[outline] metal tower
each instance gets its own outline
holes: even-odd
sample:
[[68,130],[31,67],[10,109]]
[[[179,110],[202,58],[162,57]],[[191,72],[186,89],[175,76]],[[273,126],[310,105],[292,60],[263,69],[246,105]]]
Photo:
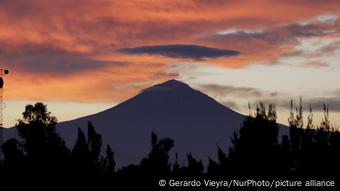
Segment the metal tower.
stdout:
[[0,159],[4,158],[3,157],[2,147],[3,145],[3,106],[4,108],[3,101],[3,91],[4,81],[2,77],[4,75],[8,74],[9,72],[8,70],[4,69],[0,69]]

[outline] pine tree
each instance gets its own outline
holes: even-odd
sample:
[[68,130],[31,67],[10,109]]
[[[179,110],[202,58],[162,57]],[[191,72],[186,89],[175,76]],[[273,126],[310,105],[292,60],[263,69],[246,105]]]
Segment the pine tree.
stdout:
[[115,170],[116,163],[115,162],[114,158],[114,154],[110,146],[111,145],[107,145],[106,151],[105,164],[105,171],[109,173],[113,173]]
[[88,146],[90,154],[91,160],[91,161],[96,162],[98,162],[99,156],[101,152],[102,142],[102,138],[100,134],[96,133],[95,129],[91,122],[88,122]]
[[84,132],[80,129],[82,128],[78,128],[78,135],[75,146],[73,147],[72,154],[72,158],[74,162],[73,164],[76,173],[86,172],[90,171],[90,170],[92,166],[92,160],[89,148],[88,149],[88,145]]
[[238,134],[234,134],[232,140],[233,146],[230,150],[229,155],[230,165],[230,169],[232,173],[255,173],[259,172],[264,173],[268,173],[275,170],[277,165],[274,163],[275,159],[275,150],[278,145],[277,140],[278,133],[278,129],[276,121],[276,113],[274,105],[269,105],[267,113],[264,103],[260,102],[256,109],[255,116],[248,116],[244,122]]

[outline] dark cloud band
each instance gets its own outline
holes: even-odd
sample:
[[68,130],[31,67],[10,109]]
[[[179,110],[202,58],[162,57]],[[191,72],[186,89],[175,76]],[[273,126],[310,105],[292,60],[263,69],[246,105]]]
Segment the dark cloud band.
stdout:
[[197,60],[201,60],[207,58],[213,58],[229,56],[235,56],[241,53],[239,52],[234,50],[220,49],[207,47],[203,46],[193,45],[184,45],[179,44],[175,45],[166,45],[148,46],[144,46],[131,48],[127,48],[119,49],[118,51],[125,54],[143,54],[158,55],[175,58],[184,58]]
[[61,48],[56,47],[46,44],[27,44],[12,48],[7,48],[11,46],[0,42],[0,62],[5,64],[7,68],[24,71],[32,73],[38,73],[69,74],[102,68],[109,66],[125,67],[130,64],[128,62],[114,61],[103,61],[94,59],[84,54],[73,52],[67,51]]

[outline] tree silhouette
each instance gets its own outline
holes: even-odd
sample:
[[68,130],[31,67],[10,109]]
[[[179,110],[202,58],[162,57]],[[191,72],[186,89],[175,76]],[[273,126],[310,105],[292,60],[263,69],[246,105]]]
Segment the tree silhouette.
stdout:
[[114,154],[110,146],[111,145],[107,145],[106,154],[106,156],[104,160],[105,160],[104,163],[105,164],[104,168],[107,173],[112,173],[116,170],[115,169],[116,164],[114,158]]
[[291,144],[293,152],[295,152],[294,155],[298,155],[299,154],[298,151],[299,150],[301,145],[301,141],[303,125],[303,113],[302,102],[302,98],[300,98],[299,106],[300,107],[296,108],[296,115],[294,115],[293,106],[294,108],[293,100],[291,100],[290,116],[288,120],[290,129],[290,132]]
[[[217,176],[226,175],[229,173],[229,164],[230,162],[226,154],[226,152],[225,154],[219,146],[218,148],[218,162],[215,161],[209,158],[208,169],[208,174],[211,175]],[[236,134],[233,136],[237,136]]]
[[180,175],[181,174],[180,170],[180,166],[178,160],[178,153],[176,153],[175,156],[175,161],[172,168],[172,174],[175,175]]
[[329,112],[328,108],[325,104],[324,106],[324,116],[321,122],[319,127],[317,129],[314,136],[315,144],[313,150],[313,151],[316,155],[314,157],[314,163],[323,164],[321,165],[317,165],[313,168],[314,170],[313,174],[314,173],[321,173],[325,174],[329,170],[331,170],[331,165],[330,167],[329,159],[331,159],[331,150],[330,143],[331,143],[329,140],[332,133],[331,131],[331,127],[329,119]]
[[106,158],[100,157],[102,144],[102,139],[101,135],[96,132],[94,127],[91,122],[88,122],[87,140],[84,132],[83,132],[81,128],[78,128],[78,135],[76,143],[72,151],[72,157],[74,165],[73,166],[77,169],[75,170],[79,172],[98,173],[102,170],[107,172],[107,170],[111,171],[113,169],[105,169],[108,168],[114,168],[113,152],[110,147],[107,148],[106,153],[107,154]]
[[24,154],[23,151],[22,146],[18,140],[16,139],[10,139],[4,143],[2,147],[4,155],[4,164],[8,170],[16,173],[23,169],[24,168],[25,162]]
[[81,128],[78,128],[78,135],[75,146],[74,147],[72,151],[72,158],[74,162],[74,166],[76,171],[89,171],[91,165],[91,161],[90,150],[89,150],[85,135]]
[[98,162],[98,158],[99,158],[101,152],[102,142],[102,138],[100,134],[96,133],[96,132],[91,122],[88,122],[88,146],[90,153],[91,160],[94,162]]
[[214,176],[218,176],[222,174],[223,170],[220,169],[220,164],[219,164],[215,161],[210,158],[209,157],[208,162],[207,173],[210,175]]
[[153,130],[151,137],[151,147],[152,145],[151,151],[147,158],[145,158],[141,161],[141,165],[145,172],[152,175],[166,175],[170,173],[171,171],[171,165],[169,161],[169,154],[168,156],[169,151],[173,148],[174,144],[173,140],[168,138],[164,138],[159,140],[155,132]]
[[233,146],[230,150],[229,156],[232,168],[232,173],[248,173],[252,174],[257,173],[269,173],[275,171],[277,167],[275,163],[276,159],[276,151],[277,143],[278,129],[276,121],[276,113],[274,105],[269,105],[267,113],[264,103],[260,102],[256,109],[255,116],[249,116],[244,122],[238,134],[239,135],[235,134],[232,140]]
[[291,171],[295,171],[297,169],[292,169],[292,159],[291,150],[291,146],[288,135],[284,135],[282,138],[282,141],[280,147],[278,147],[279,151],[278,152],[278,166],[279,170],[278,172],[285,175],[290,174]]
[[204,168],[202,161],[195,159],[192,155],[192,153],[189,153],[187,156],[188,165],[187,167],[183,167],[182,171],[184,175],[189,176],[197,176],[202,175]]
[[30,164],[31,170],[38,171],[44,171],[53,170],[57,171],[62,170],[69,156],[69,150],[66,148],[64,140],[57,134],[55,128],[57,121],[56,117],[52,116],[50,112],[47,111],[47,106],[39,102],[34,105],[27,105],[23,114],[23,119],[20,119],[16,125],[20,137],[23,141],[22,145],[26,154],[27,159]]

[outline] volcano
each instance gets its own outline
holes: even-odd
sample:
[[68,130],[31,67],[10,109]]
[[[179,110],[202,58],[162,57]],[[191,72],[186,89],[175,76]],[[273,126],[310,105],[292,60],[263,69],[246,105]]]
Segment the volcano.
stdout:
[[216,158],[217,150],[217,146],[227,149],[230,145],[230,139],[233,133],[239,129],[245,117],[242,115],[224,106],[202,92],[193,89],[188,85],[182,82],[175,80],[170,80],[163,83],[152,86],[143,90],[136,96],[114,107],[96,114],[64,122],[58,124],[58,131],[71,149],[74,145],[77,137],[77,127],[82,128],[86,132],[88,122],[91,121],[97,132],[101,134],[103,139],[103,150],[108,143],[113,148],[118,168],[133,163],[139,163],[141,159],[149,153],[151,146],[151,133],[153,130],[157,133],[159,137],[169,137],[175,141],[175,146],[171,154],[178,153],[179,158],[183,163],[187,153],[191,152],[194,157],[207,161],[209,156],[211,158]]

